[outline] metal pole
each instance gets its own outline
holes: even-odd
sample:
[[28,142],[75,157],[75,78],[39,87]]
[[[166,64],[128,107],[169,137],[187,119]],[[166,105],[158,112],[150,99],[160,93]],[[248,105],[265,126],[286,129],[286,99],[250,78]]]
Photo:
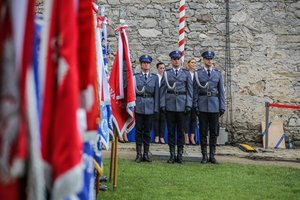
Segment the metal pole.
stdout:
[[119,11],[119,19],[120,25],[125,24],[125,20],[126,12],[124,7],[122,6]]
[[181,57],[182,63],[183,66],[184,64],[184,60],[185,50],[184,46],[185,48],[185,0],[180,0],[179,13],[179,36],[178,45],[179,49],[182,53],[182,59]]
[[226,5],[226,32],[225,36],[226,40],[225,55],[225,71],[226,97],[226,116],[225,120],[226,128],[228,132],[230,135],[229,142],[233,142],[234,138],[233,131],[233,115],[232,90],[231,86],[232,82],[232,75],[231,70],[232,66],[231,59],[230,32],[230,26],[229,28],[230,22],[230,17],[229,0],[225,0]]
[[265,105],[266,109],[265,128],[265,149],[268,149],[268,137],[269,121],[269,102],[266,102]]

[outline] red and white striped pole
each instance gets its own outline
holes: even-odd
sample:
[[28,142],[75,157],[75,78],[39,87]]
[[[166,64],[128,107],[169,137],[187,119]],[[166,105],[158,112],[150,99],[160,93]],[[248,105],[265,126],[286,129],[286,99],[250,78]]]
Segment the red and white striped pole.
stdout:
[[182,53],[182,62],[184,62],[184,53],[185,37],[185,0],[180,0],[179,13],[179,39],[178,43],[179,45],[179,49]]

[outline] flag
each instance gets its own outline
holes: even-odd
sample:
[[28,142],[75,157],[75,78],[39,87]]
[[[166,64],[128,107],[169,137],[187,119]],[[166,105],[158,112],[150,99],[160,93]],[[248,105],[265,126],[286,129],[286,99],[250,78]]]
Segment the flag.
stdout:
[[[95,30],[96,44],[97,60],[97,64],[98,86],[99,90],[98,94],[100,111],[101,116],[99,125],[98,129],[100,134],[100,142],[104,145],[107,150],[109,149],[109,135],[111,131],[109,127],[109,125],[111,118],[109,110],[110,108],[110,95],[109,90],[108,79],[107,74],[105,68],[105,64],[103,52],[101,29],[101,18],[97,17],[97,25]],[[100,144],[97,146],[101,146]]]
[[106,108],[103,108],[104,112],[105,112],[104,115],[106,115],[105,119],[107,119],[107,125],[108,131],[111,137],[114,138],[113,131],[112,114],[111,107],[111,103],[109,89],[110,87],[108,83],[109,76],[108,75],[108,60],[107,56],[109,53],[109,46],[107,40],[107,26],[109,23],[107,17],[103,17],[102,20],[102,44],[102,48],[104,64],[104,70],[103,74],[105,74],[103,80],[102,100],[103,104]]
[[133,75],[130,58],[129,47],[128,43],[127,36],[125,29],[128,26],[122,26],[116,29],[119,35],[118,42],[118,47],[113,65],[111,70],[111,74],[109,79],[111,98],[113,120],[118,132],[121,138],[124,132],[129,132],[133,128],[134,124],[134,114],[135,98],[133,80]]
[[27,68],[26,81],[26,108],[28,128],[30,137],[29,150],[28,175],[28,183],[27,189],[28,199],[45,199],[45,183],[44,179],[42,158],[41,153],[40,126],[41,104],[41,87],[39,68],[39,59],[38,61],[39,53],[40,37],[42,26],[42,19],[38,17],[35,21],[33,48],[32,64]]
[[95,50],[96,54],[95,59],[96,60],[95,67],[95,82],[94,80],[96,91],[95,96],[96,102],[94,106],[96,112],[98,117],[97,124],[97,129],[96,138],[94,139],[92,144],[93,148],[94,167],[99,175],[103,174],[102,152],[102,147],[100,129],[100,124],[102,120],[101,108],[100,104],[101,100],[102,80],[102,71],[103,61],[99,51],[101,50],[99,41],[101,38],[99,37],[100,29],[101,24],[99,23],[97,14],[98,10],[98,6],[94,3],[93,2],[92,7],[94,11],[93,16],[94,17],[93,22],[94,22],[93,29],[93,33],[94,33],[93,37],[95,40]]
[[8,1],[0,0],[1,19],[0,20],[0,102],[1,100],[0,109],[0,196],[4,199],[20,199],[22,194],[25,190],[25,185],[22,185],[20,180],[25,174],[25,161],[28,157],[27,145],[30,138],[28,135],[26,108],[26,83],[27,71],[30,67],[32,63],[33,29],[34,0],[28,0],[20,2],[16,0]]
[[44,2],[45,12],[44,18],[45,22],[45,26],[43,30],[41,50],[41,66],[44,70],[44,79],[45,83],[42,109],[41,130],[41,143],[42,155],[45,167],[46,182],[49,194],[51,199],[61,199],[78,193],[82,188],[83,183],[82,181],[82,140],[77,125],[77,120],[76,116],[79,105],[78,55],[78,33],[76,9],[77,1],[73,0],[49,0]]
[[96,55],[96,50],[94,24],[94,19],[90,0],[83,0],[79,2],[78,16],[79,34],[79,46],[78,50],[79,64],[80,92],[81,100],[80,104],[81,108],[78,114],[78,121],[82,135],[84,140],[83,159],[84,174],[83,179],[84,184],[82,190],[77,194],[77,198],[84,200],[95,199],[95,194],[94,187],[95,183],[94,174],[94,144],[97,140],[97,128],[99,113],[97,98],[97,94]]

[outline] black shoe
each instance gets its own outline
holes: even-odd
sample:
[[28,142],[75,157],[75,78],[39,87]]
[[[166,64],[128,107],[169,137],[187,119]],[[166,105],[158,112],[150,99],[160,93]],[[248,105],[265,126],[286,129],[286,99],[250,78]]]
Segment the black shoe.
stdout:
[[107,182],[108,180],[109,179],[105,176],[100,176],[100,182]]
[[214,156],[210,156],[209,160],[208,161],[213,164],[218,164],[218,163]]
[[125,141],[118,139],[118,142],[121,143],[125,143]]
[[109,188],[105,185],[100,185],[100,191],[107,191],[108,189]]
[[139,163],[142,162],[143,159],[141,154],[137,154],[135,161],[135,162]]
[[206,153],[204,153],[202,154],[202,158],[201,162],[202,164],[206,164],[208,162],[208,158]]
[[175,163],[175,155],[173,154],[171,154],[169,160],[166,162],[171,164]]
[[152,162],[152,161],[149,156],[148,153],[144,153],[143,157],[143,161],[146,162]]
[[182,156],[183,155],[179,154],[177,156],[176,162],[180,164],[184,164],[184,162],[182,158]]

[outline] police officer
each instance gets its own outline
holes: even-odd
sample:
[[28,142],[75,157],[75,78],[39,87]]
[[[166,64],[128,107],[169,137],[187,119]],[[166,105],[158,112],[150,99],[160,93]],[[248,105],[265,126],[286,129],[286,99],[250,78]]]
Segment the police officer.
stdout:
[[[169,55],[171,59],[171,68],[165,71],[164,76],[161,83],[160,94],[161,94],[160,101],[160,107],[162,112],[166,112],[166,116],[168,129],[168,143],[170,151],[170,157],[167,163],[173,163],[176,161],[179,163],[183,163],[182,157],[184,144],[184,131],[186,118],[186,114],[191,111],[192,103],[192,86],[191,75],[187,70],[182,68],[182,60],[181,62],[182,52],[180,51],[172,51]],[[175,146],[177,142],[177,159],[175,153]],[[177,141],[175,141],[176,136],[174,135],[177,131]]]
[[[221,72],[214,67],[213,63],[213,59],[216,54],[212,51],[205,51],[202,55],[203,59],[204,67],[197,70],[194,77],[193,86],[193,107],[195,108],[197,115],[199,119],[199,125],[201,145],[202,157],[201,163],[206,164],[204,163],[210,162],[216,165],[217,161],[215,158],[216,144],[217,137],[219,132],[218,130],[219,122],[219,117],[224,114],[225,110],[225,102],[223,81]],[[210,133],[209,140],[209,149],[210,147],[209,159],[207,155],[207,143],[208,129]]]
[[[135,74],[135,88],[136,96],[135,119],[135,131],[136,149],[137,155],[135,161],[139,164],[141,161],[150,162],[152,161],[149,157],[150,133],[152,126],[152,118],[154,113],[158,112],[159,106],[159,86],[158,77],[156,74],[150,73],[150,69],[152,60],[151,56],[147,55],[142,55],[139,60],[140,62],[141,72]],[[144,145],[144,153],[142,157],[142,145]]]

